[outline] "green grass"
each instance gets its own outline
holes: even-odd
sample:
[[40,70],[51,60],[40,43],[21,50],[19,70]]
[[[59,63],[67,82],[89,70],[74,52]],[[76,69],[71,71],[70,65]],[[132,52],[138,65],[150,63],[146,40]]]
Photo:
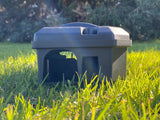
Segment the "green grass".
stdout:
[[[87,79],[86,75],[79,77],[79,81],[77,86],[73,85],[73,81],[65,81],[61,84],[51,85],[42,85],[38,83],[38,73],[36,53],[34,50],[31,50],[31,44],[22,44],[0,43],[0,51],[4,51],[0,55],[0,118],[3,120],[38,120],[42,119],[43,120],[54,119],[60,120],[65,119],[73,119],[92,120],[96,119],[100,120],[107,119],[120,119],[127,120],[131,119],[136,120],[146,120],[150,119],[155,120],[160,119],[160,48],[160,44],[159,40],[156,40],[152,42],[137,43],[139,42],[134,43],[132,48],[129,48],[127,58],[127,73],[125,80],[118,79],[115,83],[109,83],[104,76],[100,78],[98,75],[93,78],[90,83],[87,83]],[[80,85],[83,80],[85,84],[85,88],[81,88]],[[102,80],[102,84],[99,85],[97,84],[99,80]],[[6,52],[11,51],[13,52]]]
[[2,43],[1,41],[0,46],[0,61],[2,61],[8,59],[8,57],[9,57],[13,56],[11,57],[15,58],[19,56],[24,55],[31,54],[33,50],[31,49],[31,45],[29,44],[25,44],[11,43]]
[[148,41],[144,41],[138,42],[139,41],[134,42],[134,43],[131,48],[130,46],[128,49],[129,52],[133,51],[137,52],[142,51],[146,51],[151,49],[160,50],[160,40],[152,40]]

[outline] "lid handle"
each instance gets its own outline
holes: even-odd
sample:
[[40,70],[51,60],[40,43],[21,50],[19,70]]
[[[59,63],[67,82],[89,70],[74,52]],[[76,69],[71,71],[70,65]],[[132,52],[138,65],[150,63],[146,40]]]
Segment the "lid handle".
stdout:
[[87,28],[83,29],[82,35],[83,33],[83,35],[92,34],[97,34],[97,29],[91,28]]
[[96,25],[88,23],[80,22],[73,22],[65,24],[64,24],[60,27],[72,27],[76,26],[79,27],[77,26],[82,27],[98,27]]

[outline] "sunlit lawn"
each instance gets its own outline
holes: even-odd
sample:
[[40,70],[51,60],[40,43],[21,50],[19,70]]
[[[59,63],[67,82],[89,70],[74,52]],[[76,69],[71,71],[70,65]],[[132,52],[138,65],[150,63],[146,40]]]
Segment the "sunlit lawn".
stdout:
[[[87,81],[85,75],[79,78],[79,81],[77,85],[73,85],[73,81],[65,81],[61,84],[47,85],[41,85],[38,81],[38,69],[37,62],[36,51],[31,49],[31,44],[22,44],[0,43],[0,118],[12,120],[13,119],[17,120],[26,119],[36,120],[43,119],[55,119],[59,120],[66,119],[93,119],[122,119],[126,120],[131,119],[160,119],[160,40],[153,40],[155,41],[143,42],[139,43],[135,42],[132,47],[128,49],[126,79],[124,80],[118,79],[114,84],[110,84],[105,77],[101,77],[97,76],[88,84],[86,83],[85,87],[81,89],[80,85],[81,81]],[[92,82],[95,81],[94,83],[100,80],[104,81],[98,86],[98,84],[93,85]],[[102,83],[106,80],[106,84]]]

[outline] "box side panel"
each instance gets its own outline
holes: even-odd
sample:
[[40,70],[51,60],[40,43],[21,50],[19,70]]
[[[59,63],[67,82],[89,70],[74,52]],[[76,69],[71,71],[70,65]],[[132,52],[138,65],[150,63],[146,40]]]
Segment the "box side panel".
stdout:
[[126,74],[126,63],[127,49],[126,47],[115,47],[117,48],[113,48],[112,59],[112,80],[115,81],[118,77],[119,75],[122,79],[125,78]]
[[44,81],[43,80],[43,76],[44,70],[43,72],[44,68],[44,59],[46,55],[50,50],[51,49],[37,49],[37,53],[38,65],[39,81],[40,82]]

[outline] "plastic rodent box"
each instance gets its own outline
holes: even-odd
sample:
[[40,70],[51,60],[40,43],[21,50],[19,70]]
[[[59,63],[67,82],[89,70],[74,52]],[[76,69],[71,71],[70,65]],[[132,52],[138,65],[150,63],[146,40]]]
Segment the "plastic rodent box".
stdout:
[[[79,22],[75,22],[71,23],[65,24],[59,27],[44,27],[34,34],[34,40],[32,43],[32,48],[37,50],[38,65],[39,77],[39,81],[41,82],[45,79],[46,82],[60,82],[64,79],[67,80],[71,80],[76,73],[83,75],[86,70],[88,77],[92,77],[92,75],[98,74],[100,70],[102,74],[107,76],[108,80],[116,80],[120,76],[121,78],[125,78],[126,72],[126,63],[127,47],[132,46],[132,41],[129,36],[129,33],[123,29],[119,27],[103,26],[97,26],[92,24]],[[72,53],[71,57],[68,57],[69,53]]]

